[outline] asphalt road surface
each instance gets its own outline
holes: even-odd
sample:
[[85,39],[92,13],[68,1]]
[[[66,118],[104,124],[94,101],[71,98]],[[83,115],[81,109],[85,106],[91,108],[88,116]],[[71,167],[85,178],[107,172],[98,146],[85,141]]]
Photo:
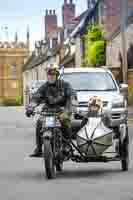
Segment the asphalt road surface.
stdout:
[[86,199],[91,200],[133,200],[133,130],[133,125],[129,123],[130,145],[130,168],[128,172],[122,172],[120,162],[100,163],[95,163],[79,164],[71,162],[66,162],[64,165],[64,170],[61,174],[57,174],[56,179],[52,180],[46,180],[45,175],[44,168],[42,159],[32,159],[28,156],[33,150],[35,142],[35,131],[34,124],[32,119],[27,119],[24,115],[23,108],[8,108],[0,107],[0,200],[38,200],[42,199],[53,200],[82,200]]

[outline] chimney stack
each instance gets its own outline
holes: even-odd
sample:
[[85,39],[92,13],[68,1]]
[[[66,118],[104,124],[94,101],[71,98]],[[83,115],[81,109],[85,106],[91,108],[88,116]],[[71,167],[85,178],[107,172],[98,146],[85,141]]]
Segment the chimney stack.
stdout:
[[72,5],[73,4],[73,0],[70,0],[70,4]]
[[48,10],[46,8],[46,15],[48,15]]
[[49,10],[49,14],[52,15],[52,10]]
[[67,4],[67,0],[64,0],[64,4],[66,5]]
[[45,17],[45,23],[44,21],[45,25],[45,39],[48,40],[50,38],[54,38],[56,33],[57,27],[57,18],[56,11],[53,9],[47,10],[48,13]]
[[62,12],[63,26],[65,29],[68,25],[70,27],[71,22],[74,17],[75,19],[75,11],[76,5],[75,5],[73,0],[69,0],[69,4],[67,0],[64,0],[64,3],[62,7]]

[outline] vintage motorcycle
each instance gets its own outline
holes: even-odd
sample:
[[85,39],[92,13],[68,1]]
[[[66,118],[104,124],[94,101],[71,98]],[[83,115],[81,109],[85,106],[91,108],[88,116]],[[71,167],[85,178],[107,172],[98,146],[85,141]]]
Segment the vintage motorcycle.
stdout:
[[[44,164],[45,168],[46,176],[49,179],[55,178],[56,174],[56,171],[61,172],[63,169],[63,162],[70,160],[77,162],[100,162],[119,161],[121,162],[122,170],[127,172],[129,161],[129,155],[128,148],[129,144],[128,127],[126,123],[120,125],[119,132],[119,138],[115,139],[115,132],[113,129],[109,128],[103,123],[101,114],[94,117],[89,117],[86,125],[80,128],[80,124],[78,120],[72,120],[72,127],[76,127],[78,131],[76,133],[76,139],[68,142],[63,136],[62,132],[63,130],[59,121],[57,114],[58,113],[56,109],[46,109],[39,112],[35,112],[40,115],[40,119],[42,124],[42,130],[43,153],[41,157],[44,159]],[[63,144],[68,147],[66,152],[64,152]]]

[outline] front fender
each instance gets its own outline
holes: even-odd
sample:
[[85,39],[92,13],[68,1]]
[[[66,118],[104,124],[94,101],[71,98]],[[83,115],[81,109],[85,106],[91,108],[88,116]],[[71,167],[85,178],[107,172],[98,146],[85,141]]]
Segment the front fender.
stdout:
[[48,130],[44,131],[42,138],[43,137],[45,139],[49,139],[49,141],[52,137],[52,131],[51,130]]

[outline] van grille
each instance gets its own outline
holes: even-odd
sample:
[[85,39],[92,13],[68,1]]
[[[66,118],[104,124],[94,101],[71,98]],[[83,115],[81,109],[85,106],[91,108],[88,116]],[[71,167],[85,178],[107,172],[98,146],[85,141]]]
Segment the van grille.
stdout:
[[116,114],[112,114],[112,119],[120,119],[121,116],[120,113],[114,113]]
[[[88,105],[88,103],[86,102],[79,102],[79,106],[82,107],[87,107]],[[103,101],[103,107],[107,107],[108,103],[107,101]]]

